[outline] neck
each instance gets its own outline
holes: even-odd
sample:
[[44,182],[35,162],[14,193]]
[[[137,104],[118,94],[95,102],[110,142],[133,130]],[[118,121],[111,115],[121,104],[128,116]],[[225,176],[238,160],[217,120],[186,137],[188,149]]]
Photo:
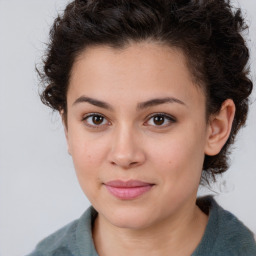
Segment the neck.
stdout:
[[131,255],[137,256],[138,255],[145,255],[149,256],[154,255],[191,255],[198,245],[202,238],[207,224],[208,217],[194,204],[184,211],[184,209],[175,216],[171,216],[154,225],[146,228],[133,230],[133,229],[121,228],[114,226],[110,223],[102,216],[99,214],[94,224],[93,237],[96,249],[100,256]]

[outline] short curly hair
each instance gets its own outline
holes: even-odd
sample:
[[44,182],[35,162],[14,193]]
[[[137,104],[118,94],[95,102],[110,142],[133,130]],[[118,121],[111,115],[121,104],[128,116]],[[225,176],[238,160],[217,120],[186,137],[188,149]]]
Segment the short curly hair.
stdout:
[[108,45],[114,48],[122,48],[133,42],[140,42],[148,40],[181,49],[186,57],[188,66],[196,82],[203,90],[207,99],[206,103],[207,121],[211,114],[218,113],[223,102],[227,99],[232,99],[237,107],[230,135],[220,153],[214,156],[205,156],[201,181],[205,181],[209,184],[210,178],[215,180],[215,175],[225,172],[228,168],[228,158],[230,151],[230,145],[234,143],[235,136],[240,128],[245,124],[248,110],[248,98],[251,93],[253,85],[249,77],[249,70],[248,66],[249,52],[242,34],[247,28],[239,8],[235,9],[228,0],[87,0],[75,0],[66,6],[65,12],[56,18],[50,32],[50,41],[45,55],[43,59],[43,68],[38,71],[44,86],[40,96],[43,103],[58,111],[67,112],[67,104],[66,95],[72,66],[77,56],[89,46]]

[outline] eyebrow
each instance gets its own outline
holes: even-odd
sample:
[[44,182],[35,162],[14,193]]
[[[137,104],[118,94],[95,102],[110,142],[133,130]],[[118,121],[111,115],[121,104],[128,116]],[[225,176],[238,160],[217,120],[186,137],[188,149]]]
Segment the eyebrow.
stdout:
[[177,103],[185,106],[186,104],[182,101],[176,98],[172,97],[167,97],[163,98],[157,98],[146,101],[138,104],[137,109],[138,110],[140,110],[154,106],[155,106],[167,103]]
[[[137,105],[137,110],[142,110],[151,107],[167,103],[177,103],[185,106],[186,104],[182,101],[176,98],[172,97],[166,97],[162,98],[157,98],[142,102]],[[71,105],[75,105],[79,103],[88,103],[95,106],[109,110],[113,111],[113,107],[109,104],[103,101],[102,101],[92,98],[86,96],[82,96],[75,100],[75,102]]]
[[113,109],[108,103],[92,98],[84,96],[82,96],[75,100],[76,101],[72,104],[73,106],[79,103],[90,103],[92,105],[102,108],[113,111]]

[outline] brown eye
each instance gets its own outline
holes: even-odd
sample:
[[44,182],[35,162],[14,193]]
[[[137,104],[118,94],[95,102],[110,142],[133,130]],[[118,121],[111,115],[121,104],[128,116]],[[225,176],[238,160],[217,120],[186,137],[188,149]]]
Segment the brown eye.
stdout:
[[176,122],[176,119],[168,114],[160,113],[158,114],[151,115],[151,116],[146,123],[146,125],[154,126],[159,128],[164,127],[170,126],[171,124]]
[[94,115],[92,118],[92,122],[96,125],[100,125],[104,120],[104,117],[98,115]]
[[166,117],[162,116],[158,115],[160,116],[155,116],[153,117],[153,121],[155,125],[161,125],[165,122],[165,118]]
[[86,116],[85,116],[82,121],[88,126],[94,128],[99,128],[107,124],[108,124],[108,123],[107,119],[103,116],[99,114],[90,114]]

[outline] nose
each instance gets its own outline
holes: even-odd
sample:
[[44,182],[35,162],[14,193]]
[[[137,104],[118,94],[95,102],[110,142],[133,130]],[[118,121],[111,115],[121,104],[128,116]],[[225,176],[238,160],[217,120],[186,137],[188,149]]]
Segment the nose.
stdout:
[[111,149],[108,157],[111,164],[117,166],[121,167],[123,169],[129,169],[140,165],[143,164],[146,158],[143,149],[141,141],[141,135],[140,135],[130,128],[126,127],[120,127],[120,128],[113,132],[112,143]]

